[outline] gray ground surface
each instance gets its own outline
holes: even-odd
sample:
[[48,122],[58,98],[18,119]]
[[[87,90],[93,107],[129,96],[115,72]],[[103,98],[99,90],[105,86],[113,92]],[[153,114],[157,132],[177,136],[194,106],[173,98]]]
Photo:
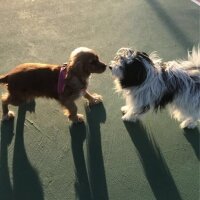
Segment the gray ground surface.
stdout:
[[[178,123],[171,119],[166,111],[146,114],[142,122],[134,124],[124,124],[121,119],[120,108],[125,101],[113,91],[113,80],[108,69],[104,74],[91,76],[90,91],[102,94],[104,98],[103,104],[88,110],[83,99],[78,102],[80,112],[85,114],[85,123],[77,126],[70,125],[63,115],[62,110],[56,102],[43,99],[37,99],[35,104],[21,106],[18,110],[12,107],[16,112],[15,121],[1,124],[0,153],[0,200],[62,200],[66,199],[123,200],[199,200],[199,127],[193,131],[184,131],[180,129]],[[187,51],[199,43],[200,27],[199,29],[200,12],[199,7],[188,0],[104,0],[100,1],[94,0],[61,0],[57,1],[53,0],[0,0],[0,75],[18,64],[26,62],[62,63],[66,62],[71,51],[78,46],[86,46],[96,50],[104,62],[108,63],[120,47],[125,46],[133,47],[146,52],[157,51],[164,60],[187,57]],[[35,114],[25,111],[35,109]]]

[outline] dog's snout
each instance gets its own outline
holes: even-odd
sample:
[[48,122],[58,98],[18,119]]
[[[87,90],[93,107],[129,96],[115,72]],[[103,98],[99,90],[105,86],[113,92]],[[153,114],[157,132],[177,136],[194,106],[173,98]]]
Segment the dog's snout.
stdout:
[[105,68],[106,70],[107,66],[105,63],[104,63],[102,63],[103,68]]

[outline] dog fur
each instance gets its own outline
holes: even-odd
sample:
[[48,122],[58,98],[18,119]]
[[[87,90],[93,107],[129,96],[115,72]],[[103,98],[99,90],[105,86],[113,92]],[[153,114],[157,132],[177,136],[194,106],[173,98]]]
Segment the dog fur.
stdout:
[[165,62],[154,52],[149,55],[143,52],[136,51],[129,48],[123,48],[119,49],[109,68],[110,68],[115,79],[116,89],[118,92],[122,92],[127,104],[121,108],[123,115],[122,119],[126,121],[134,121],[141,117],[145,113],[151,109],[156,111],[163,108],[168,105],[172,117],[179,121],[181,128],[195,128],[200,118],[200,48],[198,47],[197,49],[193,48],[192,52],[188,52],[188,60],[177,60]]
[[[77,108],[75,102],[80,96],[84,96],[88,100],[90,104],[94,104],[98,103],[102,101],[102,97],[96,94],[92,95],[87,91],[88,82],[89,76],[93,73],[101,73],[105,71],[106,67],[104,63],[99,61],[97,54],[91,49],[84,47],[79,47],[72,52],[69,58],[68,63],[63,65],[63,66],[51,64],[29,63],[22,64],[13,69],[5,75],[0,76],[0,84],[6,84],[8,92],[2,95],[3,120],[7,120],[14,117],[14,113],[8,110],[8,105],[11,104],[17,106],[23,103],[34,99],[37,97],[42,97],[51,98],[57,100],[67,110],[67,114],[70,120],[74,122],[79,122],[83,121],[83,115],[77,113]],[[59,93],[57,89],[60,71],[62,66],[67,68],[67,74],[64,81],[64,89],[62,93]]]

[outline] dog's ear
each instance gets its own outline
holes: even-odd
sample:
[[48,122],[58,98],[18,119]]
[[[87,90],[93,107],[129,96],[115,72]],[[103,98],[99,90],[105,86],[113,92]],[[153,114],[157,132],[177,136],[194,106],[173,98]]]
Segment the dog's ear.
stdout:
[[121,79],[121,84],[123,88],[134,86],[137,86],[141,84],[145,81],[147,74],[145,67],[142,61],[135,59],[134,61],[130,63],[125,65],[124,72],[124,76],[122,80]]
[[73,61],[69,63],[69,67],[68,68],[70,72],[78,74],[81,73],[83,67],[81,62],[80,61],[74,62]]
[[153,64],[151,60],[152,59],[150,59],[148,54],[144,52],[137,52],[137,55],[136,53],[137,58],[140,58],[138,59],[142,58],[149,62],[151,64]]
[[138,51],[136,55],[136,56],[147,57],[148,57],[148,54],[147,53]]
[[71,63],[70,62],[69,69],[69,74],[75,74],[80,77],[85,77],[89,75],[90,74],[89,70],[84,62],[80,61],[75,62]]

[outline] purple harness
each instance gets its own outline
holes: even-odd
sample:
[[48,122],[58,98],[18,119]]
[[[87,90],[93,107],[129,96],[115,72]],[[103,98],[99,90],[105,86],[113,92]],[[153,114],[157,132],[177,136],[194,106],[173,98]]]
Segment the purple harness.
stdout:
[[62,94],[64,92],[65,84],[65,80],[67,76],[67,69],[64,65],[63,67],[61,67],[58,80],[57,90],[58,94]]

